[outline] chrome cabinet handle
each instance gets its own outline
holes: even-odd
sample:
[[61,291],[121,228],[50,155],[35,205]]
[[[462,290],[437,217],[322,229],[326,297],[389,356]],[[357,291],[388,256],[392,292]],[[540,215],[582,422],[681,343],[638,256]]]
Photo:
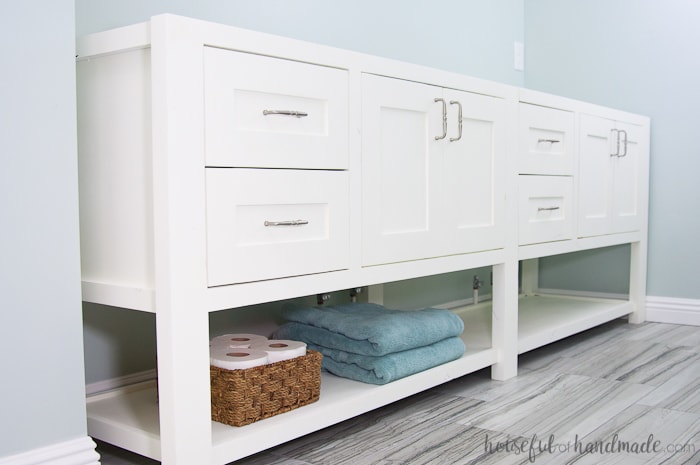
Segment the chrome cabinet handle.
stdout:
[[538,145],[540,143],[549,143],[551,144],[560,143],[560,140],[554,139],[549,139],[541,138],[537,140]]
[[288,226],[298,226],[310,224],[308,220],[303,220],[296,220],[274,221],[265,221],[263,225],[267,227]]
[[463,126],[462,105],[459,101],[457,101],[451,100],[453,101],[449,101],[450,105],[458,105],[458,137],[456,138],[450,138],[449,140],[450,142],[459,141],[462,137]]
[[292,116],[298,118],[300,118],[308,116],[308,113],[300,111],[288,110],[263,110],[262,114],[266,116],[269,115],[275,115]]
[[[611,133],[613,132],[617,133],[616,140],[616,153],[611,153],[611,156],[615,156],[621,158],[627,156],[628,148],[628,135],[626,130],[615,129],[611,129]],[[620,134],[624,134],[624,140],[622,144]],[[621,145],[623,145],[623,151],[621,154]]]
[[447,135],[447,107],[446,102],[444,99],[440,98],[436,98],[435,97],[434,102],[442,102],[442,126],[443,132],[441,136],[435,136],[434,140],[439,140],[444,139]]
[[544,211],[552,211],[560,209],[560,207],[558,206],[554,206],[552,207],[540,207],[536,210],[539,212]]
[[611,129],[611,134],[616,132],[616,152],[610,154],[611,157],[616,156],[614,157],[619,157],[620,155],[620,139],[619,132],[621,132],[617,129]]
[[[624,134],[624,144],[623,149],[624,147],[624,152],[621,154],[616,155],[619,157],[623,157],[627,156],[628,136],[626,130],[618,130],[618,148],[619,146],[619,142],[620,134]],[[619,148],[618,151],[619,153]]]

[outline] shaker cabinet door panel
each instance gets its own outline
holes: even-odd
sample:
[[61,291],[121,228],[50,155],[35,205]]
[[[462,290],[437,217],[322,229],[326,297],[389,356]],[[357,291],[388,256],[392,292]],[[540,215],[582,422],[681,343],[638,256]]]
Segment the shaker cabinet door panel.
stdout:
[[[465,253],[500,248],[503,243],[504,200],[505,144],[505,103],[500,99],[467,92],[445,90],[445,99],[453,113],[448,115],[448,140],[443,143],[443,174],[444,196],[441,209],[445,222],[446,240],[442,243],[447,247],[444,254]],[[451,129],[459,126],[457,112],[461,106],[462,117],[461,132]]]
[[612,186],[612,173],[613,134],[613,121],[583,114],[580,119],[580,138],[579,195],[579,237],[585,237],[606,234],[610,228],[610,213],[612,208],[611,203],[613,199]]
[[579,237],[613,234],[640,230],[642,219],[641,205],[642,159],[646,149],[642,147],[644,130],[641,126],[585,114],[580,119],[579,204]]
[[363,265],[367,266],[487,250],[503,247],[503,198],[494,194],[503,188],[505,141],[505,106],[501,99],[403,80],[371,75],[362,75],[362,103]]
[[437,198],[439,168],[436,153],[437,142],[434,137],[441,135],[441,105],[433,100],[440,95],[441,90],[435,87],[406,81],[365,75],[363,79],[362,168],[363,190],[363,265],[404,261],[420,256],[431,256],[438,244],[434,240],[434,218],[431,213]]
[[629,124],[617,123],[617,129],[621,131],[621,137],[625,140],[620,155],[616,157],[613,184],[614,188],[613,195],[615,208],[613,213],[614,223],[613,228],[614,232],[624,232],[640,230],[640,178],[641,160],[640,145],[642,140],[640,127]]

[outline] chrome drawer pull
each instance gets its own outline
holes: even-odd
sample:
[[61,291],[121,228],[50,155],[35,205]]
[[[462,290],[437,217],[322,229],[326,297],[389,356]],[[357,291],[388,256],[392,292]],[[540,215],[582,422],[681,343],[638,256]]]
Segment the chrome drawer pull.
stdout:
[[625,130],[618,130],[618,140],[621,133],[622,134],[624,135],[624,152],[621,154],[616,155],[621,158],[627,156],[628,146],[628,138],[627,131]]
[[449,102],[451,106],[452,105],[458,105],[458,137],[449,139],[450,142],[458,141],[462,138],[463,126],[463,119],[462,104],[458,101],[454,101],[454,100]]
[[616,156],[614,157],[619,157],[620,155],[620,138],[619,133],[620,131],[616,129],[611,129],[611,135],[613,132],[616,133],[616,152],[610,154],[611,157]]
[[434,139],[439,140],[444,139],[447,135],[447,108],[446,101],[441,98],[434,98],[434,102],[442,102],[442,131],[443,131],[441,136],[435,136]]
[[560,207],[559,206],[555,206],[553,207],[539,207],[537,211],[539,212],[544,211],[552,211],[560,209]]
[[285,221],[265,221],[263,225],[267,227],[284,226],[298,226],[310,224],[308,220],[287,220]]
[[560,141],[561,140],[540,138],[537,142],[538,144],[541,143],[548,143],[552,144],[556,143],[560,143]]
[[292,116],[298,118],[304,117],[308,116],[308,113],[299,111],[287,110],[263,110],[263,115],[267,116],[268,115],[275,115]]

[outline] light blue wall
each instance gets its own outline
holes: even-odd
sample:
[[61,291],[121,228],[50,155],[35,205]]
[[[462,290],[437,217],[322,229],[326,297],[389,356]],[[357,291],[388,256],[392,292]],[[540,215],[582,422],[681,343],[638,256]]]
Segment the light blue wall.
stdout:
[[75,101],[74,5],[72,0],[33,0],[0,2],[0,56],[2,60],[2,76],[0,88],[0,249],[0,362],[0,457],[86,436],[80,284]]
[[[691,0],[525,0],[526,73],[525,82],[527,87],[589,101],[651,116],[651,188],[649,234],[648,295],[697,299],[700,295],[698,264],[700,260],[700,215],[696,212],[700,201],[700,139],[697,135],[700,122],[700,2]],[[584,270],[584,275],[598,273],[600,267]]]
[[313,0],[155,0],[76,0],[77,35],[81,35],[147,20],[150,16],[162,13],[170,13],[208,20],[410,62],[516,85],[523,84],[523,73],[513,69],[513,41],[523,41],[523,0],[365,0],[343,1]]
[[548,257],[540,259],[539,281],[540,287],[546,289],[560,289],[578,291],[590,291],[614,294],[625,294],[629,293],[630,245],[598,249]]
[[83,303],[83,309],[85,356],[85,380],[88,384],[122,375],[153,369],[156,361],[155,316],[150,313],[112,308],[90,303]]

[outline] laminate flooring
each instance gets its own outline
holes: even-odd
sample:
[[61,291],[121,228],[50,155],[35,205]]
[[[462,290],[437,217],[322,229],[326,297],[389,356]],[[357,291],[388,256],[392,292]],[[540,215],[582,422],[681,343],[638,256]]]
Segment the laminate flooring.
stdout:
[[[518,377],[505,381],[492,381],[488,369],[474,373],[309,435],[236,462],[231,465],[368,465],[565,464],[590,465],[700,464],[700,327],[653,323],[631,325],[620,319],[520,356]],[[154,465],[158,463],[103,443],[97,443],[104,465]]]

